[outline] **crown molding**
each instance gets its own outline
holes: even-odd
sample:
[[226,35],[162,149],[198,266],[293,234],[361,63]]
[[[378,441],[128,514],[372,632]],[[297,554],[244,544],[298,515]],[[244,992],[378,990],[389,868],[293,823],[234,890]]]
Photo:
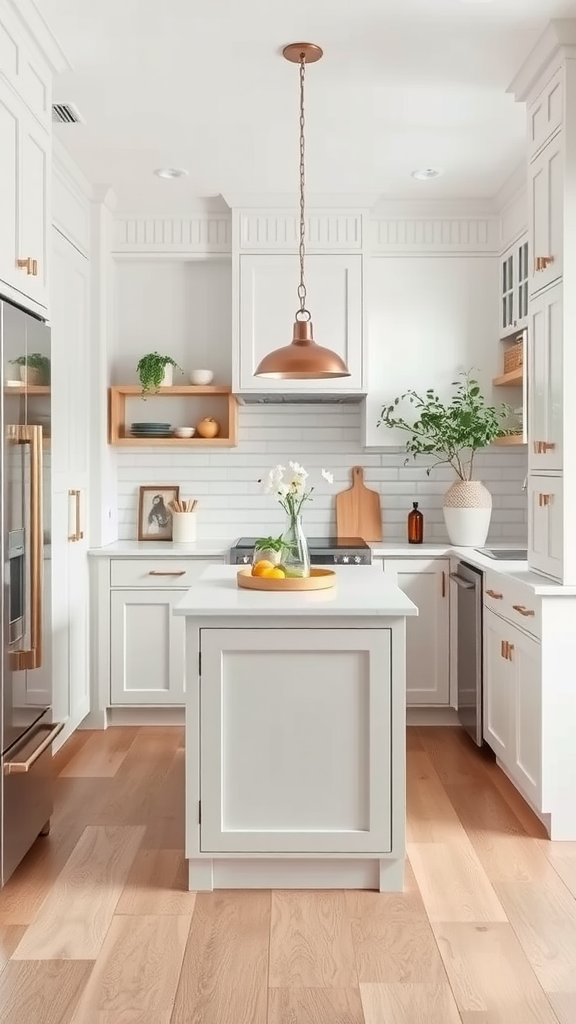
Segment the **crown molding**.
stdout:
[[550,22],[519,70],[508,88],[507,92],[513,95],[517,101],[525,102],[530,101],[543,85],[542,79],[545,74],[554,71],[564,58],[569,57],[576,58],[576,18],[570,19],[555,19]]
[[[222,197],[230,209],[297,209],[299,204],[298,192],[288,193],[226,193]],[[363,209],[370,210],[379,201],[380,193],[332,193],[308,193],[306,197],[306,208],[311,209]]]

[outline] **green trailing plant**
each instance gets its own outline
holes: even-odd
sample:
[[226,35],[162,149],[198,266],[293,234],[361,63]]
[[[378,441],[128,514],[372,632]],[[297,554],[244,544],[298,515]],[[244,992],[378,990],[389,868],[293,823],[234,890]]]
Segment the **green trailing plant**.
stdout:
[[[503,404],[498,408],[486,404],[477,381],[471,378],[470,373],[462,373],[458,381],[451,382],[455,391],[450,401],[443,402],[434,389],[428,389],[423,396],[411,390],[396,398],[391,405],[383,407],[378,425],[405,431],[409,436],[406,446],[408,454],[407,462],[420,455],[435,456],[437,461],[427,469],[428,475],[436,465],[449,464],[462,481],[472,480],[474,458],[476,451],[489,445],[497,438],[514,432],[503,425],[513,411],[509,405]],[[399,406],[405,400],[413,406],[417,416],[411,424],[399,414]]]
[[170,365],[178,369],[183,372],[172,357],[160,355],[157,351],[145,355],[140,359],[137,365],[137,369],[142,389],[144,395],[155,392],[161,387],[166,366]]
[[11,361],[12,364],[23,366],[38,370],[41,375],[44,384],[50,384],[50,373],[51,365],[48,357],[39,353],[30,353],[32,354],[22,355]]

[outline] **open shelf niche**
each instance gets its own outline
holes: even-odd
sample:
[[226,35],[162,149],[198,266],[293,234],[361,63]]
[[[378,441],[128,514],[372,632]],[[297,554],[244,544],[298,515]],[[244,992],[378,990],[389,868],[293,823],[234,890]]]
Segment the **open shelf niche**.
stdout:
[[[169,387],[162,387],[156,392],[143,397],[140,385],[120,385],[109,388],[109,444],[116,446],[140,448],[155,447],[186,448],[217,447],[235,447],[237,443],[237,401],[229,386],[208,386],[176,385]],[[152,421],[168,413],[159,411],[166,408],[166,399],[173,401],[180,398],[180,403],[174,407],[179,416],[171,416],[172,426],[194,426],[206,416],[211,416],[220,423],[220,433],[215,438],[203,438],[196,436],[192,438],[164,437],[143,438],[130,436],[130,423],[137,421]],[[184,407],[185,413],[179,412]]]
[[[493,379],[493,387],[518,388],[524,389],[524,377],[525,365],[523,361],[521,364]],[[505,343],[506,349],[515,348],[522,342],[523,348],[522,357],[526,356],[525,336],[526,332],[524,327],[505,336],[501,340]],[[526,440],[524,431],[522,431],[495,439],[492,443],[497,446],[516,446],[526,444]],[[523,391],[523,405],[525,405],[524,398],[524,390]]]

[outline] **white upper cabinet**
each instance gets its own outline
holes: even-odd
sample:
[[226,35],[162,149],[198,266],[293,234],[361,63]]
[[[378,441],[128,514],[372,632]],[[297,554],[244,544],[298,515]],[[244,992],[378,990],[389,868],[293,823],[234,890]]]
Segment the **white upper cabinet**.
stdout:
[[563,284],[559,283],[549,289],[540,293],[532,299],[530,308],[529,379],[528,399],[529,403],[528,421],[530,438],[529,451],[529,467],[536,472],[543,470],[561,471],[563,466],[563,415],[564,411],[563,390]]
[[531,473],[528,482],[528,558],[530,567],[561,582],[576,582],[571,573],[571,568],[574,545],[570,537],[573,532],[572,511],[566,514],[563,477],[559,475],[538,476]]
[[529,166],[529,203],[530,235],[532,240],[530,289],[531,295],[549,285],[563,275],[563,264],[564,170],[564,146],[563,133],[558,133]]
[[7,297],[41,315],[45,315],[48,305],[48,232],[50,221],[51,81],[50,69],[35,49],[23,39],[23,30],[9,7],[0,3],[0,224],[0,286]]
[[[403,256],[399,258],[375,257],[368,261],[366,289],[367,296],[368,366],[369,391],[365,412],[365,445],[376,447],[405,445],[406,437],[401,432],[377,426],[382,408],[410,388],[422,393],[434,387],[443,398],[448,398],[458,374],[474,368],[485,394],[491,396],[492,379],[501,373],[496,298],[498,294],[498,262],[497,257]],[[402,411],[409,417],[414,411],[408,407]]]
[[[319,385],[318,380],[272,380],[254,377],[259,361],[268,353],[290,343],[295,315],[299,305],[297,294],[299,268],[297,254],[243,254],[239,256],[239,277],[238,294],[239,304],[238,333],[234,340],[233,385],[235,392],[317,392]],[[334,351],[344,359],[350,372],[350,377],[321,382],[323,391],[362,392],[365,385],[363,369],[363,257],[359,254],[311,254],[306,260],[307,307],[311,313],[315,342]]]
[[540,94],[528,107],[528,123],[529,155],[531,159],[545,143],[562,125],[564,105],[564,85],[562,71],[558,70],[548,82]]

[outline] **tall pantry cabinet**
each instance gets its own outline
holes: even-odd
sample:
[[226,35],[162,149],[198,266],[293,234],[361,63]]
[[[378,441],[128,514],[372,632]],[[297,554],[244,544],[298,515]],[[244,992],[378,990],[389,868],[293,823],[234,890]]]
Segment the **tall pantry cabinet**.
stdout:
[[529,460],[528,489],[528,555],[530,568],[567,585],[576,585],[576,532],[572,526],[576,497],[576,464],[567,458],[576,429],[576,345],[576,207],[570,194],[576,175],[576,20],[552,22],[511,86],[516,98],[527,103],[528,139],[529,248],[531,263],[529,269],[528,350],[529,408],[528,422]]

